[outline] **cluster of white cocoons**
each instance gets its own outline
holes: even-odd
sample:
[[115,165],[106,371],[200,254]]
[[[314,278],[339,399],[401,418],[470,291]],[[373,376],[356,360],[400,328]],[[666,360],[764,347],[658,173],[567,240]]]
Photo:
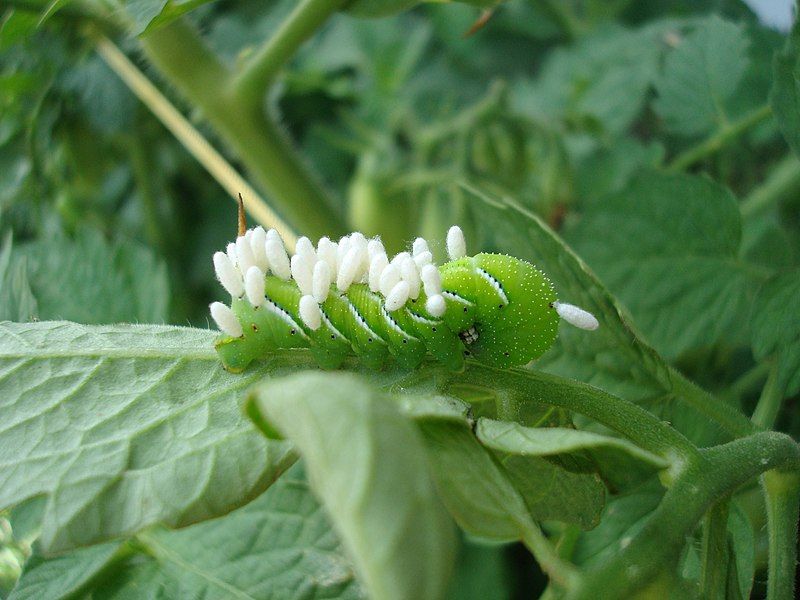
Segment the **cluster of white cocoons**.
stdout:
[[[215,252],[213,259],[216,275],[222,286],[235,298],[245,297],[256,308],[268,302],[265,296],[265,276],[270,273],[284,280],[294,279],[302,295],[299,305],[299,316],[312,331],[321,326],[323,316],[319,305],[326,301],[334,284],[338,294],[345,294],[353,283],[368,284],[370,290],[385,297],[385,309],[390,312],[401,309],[410,300],[416,300],[423,289],[427,297],[426,309],[433,317],[441,317],[446,309],[439,270],[435,265],[427,241],[418,237],[413,243],[411,252],[401,252],[390,259],[379,238],[367,239],[361,232],[355,232],[335,242],[326,237],[321,238],[316,247],[307,236],[298,239],[294,256],[289,257],[282,239],[274,229],[266,231],[260,226],[249,230],[228,246],[226,252]],[[229,306],[215,301],[210,307],[212,317],[222,331],[233,337],[242,336],[242,328]],[[447,251],[452,260],[466,256],[466,245],[463,233],[459,227],[453,225],[447,233]]]

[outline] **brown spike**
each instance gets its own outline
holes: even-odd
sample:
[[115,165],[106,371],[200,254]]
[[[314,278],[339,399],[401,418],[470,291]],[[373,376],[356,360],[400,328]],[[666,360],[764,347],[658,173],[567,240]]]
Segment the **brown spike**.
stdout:
[[238,195],[238,236],[243,236],[247,229],[246,215],[245,214],[243,199],[240,192]]
[[468,30],[463,34],[462,38],[467,38],[471,36],[484,27],[494,14],[494,9],[485,9],[478,18]]

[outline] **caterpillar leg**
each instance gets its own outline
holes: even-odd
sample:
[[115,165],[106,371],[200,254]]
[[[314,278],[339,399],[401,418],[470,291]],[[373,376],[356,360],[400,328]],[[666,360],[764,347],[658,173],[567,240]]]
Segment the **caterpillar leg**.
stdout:
[[242,328],[242,333],[240,337],[223,336],[216,342],[215,346],[226,369],[235,372],[242,372],[254,359],[266,356],[280,348],[296,348],[309,346],[309,340],[302,328],[287,311],[270,301],[254,308],[246,299],[238,298],[232,301],[231,308]]

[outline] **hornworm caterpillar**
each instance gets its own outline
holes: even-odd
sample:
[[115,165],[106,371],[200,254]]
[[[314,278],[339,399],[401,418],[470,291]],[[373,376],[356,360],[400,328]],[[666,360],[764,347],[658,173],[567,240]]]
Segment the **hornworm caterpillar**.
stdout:
[[298,239],[295,255],[289,258],[279,234],[259,227],[246,231],[213,258],[217,278],[233,299],[230,307],[217,301],[210,305],[211,315],[223,333],[214,344],[227,370],[241,372],[253,361],[278,349],[309,348],[321,368],[337,368],[347,356],[356,354],[368,367],[378,369],[392,359],[409,370],[419,365],[428,354],[452,370],[461,370],[466,354],[486,364],[504,367],[524,365],[542,354],[555,342],[559,317],[581,329],[595,329],[599,324],[593,315],[573,305],[558,302],[551,281],[530,263],[506,255],[481,253],[469,258],[462,230],[454,225],[447,234],[447,250],[451,261],[436,267],[426,241],[417,237],[410,252],[402,252],[390,259],[379,239],[368,240],[358,231],[335,242],[323,237],[315,247],[307,237]]

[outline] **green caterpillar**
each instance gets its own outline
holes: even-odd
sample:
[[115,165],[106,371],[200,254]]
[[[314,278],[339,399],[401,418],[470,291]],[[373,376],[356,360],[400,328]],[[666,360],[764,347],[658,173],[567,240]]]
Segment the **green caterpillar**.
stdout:
[[411,252],[400,253],[390,261],[379,239],[368,240],[357,231],[335,243],[323,237],[316,248],[307,238],[299,238],[295,255],[290,260],[277,232],[258,227],[243,234],[224,252],[213,255],[218,279],[233,298],[230,307],[216,301],[210,307],[212,316],[223,333],[214,344],[227,370],[242,372],[251,362],[281,348],[309,348],[321,368],[337,368],[347,356],[356,355],[370,368],[379,369],[392,360],[409,369],[417,367],[428,354],[451,370],[461,370],[466,356],[502,368],[523,365],[542,355],[556,340],[559,317],[583,329],[595,329],[599,322],[589,313],[571,305],[557,302],[552,282],[530,263],[506,255],[483,253],[468,257],[462,231],[452,226],[446,239],[450,261],[436,268],[426,242],[418,237]]

